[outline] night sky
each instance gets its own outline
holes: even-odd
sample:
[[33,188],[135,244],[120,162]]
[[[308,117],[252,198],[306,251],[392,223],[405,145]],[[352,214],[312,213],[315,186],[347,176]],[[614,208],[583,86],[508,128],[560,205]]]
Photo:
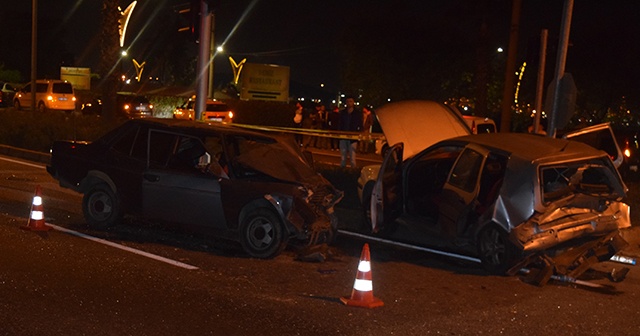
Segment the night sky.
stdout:
[[[385,31],[384,36],[360,34],[371,43],[386,45],[392,38],[394,49],[421,43],[421,36],[405,30],[407,26],[446,21],[439,33],[445,41],[449,34],[475,34],[478,26],[472,17],[475,0],[345,0],[268,0],[220,0],[216,12],[216,45],[223,43],[227,53],[216,58],[216,73],[231,74],[227,54],[238,60],[246,57],[248,62],[290,65],[292,80],[314,86],[324,83],[332,90],[340,90],[341,55],[342,41],[359,22],[376,25]],[[575,0],[566,70],[572,73],[580,90],[608,90],[619,96],[640,94],[640,43],[640,1],[628,0],[593,1]],[[100,0],[39,0],[39,17],[50,34],[40,39],[41,48],[53,42],[62,43],[65,50],[60,57],[71,61],[77,66],[96,68],[99,46]],[[139,0],[133,15],[126,41],[131,57],[147,61],[149,67],[153,67],[154,54],[165,48],[159,42],[167,43],[159,34],[166,34],[167,17],[175,5],[186,4],[186,0]],[[534,58],[541,29],[548,28],[550,49],[547,59],[547,72],[552,73],[555,67],[555,45],[558,39],[564,0],[522,0],[518,61]],[[0,62],[7,69],[19,69],[26,78],[29,73],[30,0],[0,0],[0,21],[4,27],[1,38]],[[505,0],[487,0],[490,5],[489,22],[491,31],[490,45],[507,49],[511,2]],[[40,55],[39,74],[54,69],[59,65],[46,66],[48,54]],[[121,1],[121,7],[126,7],[130,1]],[[431,45],[428,49],[437,49],[439,45]]]

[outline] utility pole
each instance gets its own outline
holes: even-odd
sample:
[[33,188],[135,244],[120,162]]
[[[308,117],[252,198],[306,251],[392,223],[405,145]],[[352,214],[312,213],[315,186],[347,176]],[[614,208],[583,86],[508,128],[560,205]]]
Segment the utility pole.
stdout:
[[553,107],[550,116],[549,115],[548,137],[555,137],[556,132],[558,111],[559,109],[561,97],[561,87],[560,82],[565,73],[565,69],[569,38],[573,7],[573,0],[565,0],[565,4],[564,8],[560,39],[557,55],[554,82],[555,80],[555,89],[553,93]]
[[536,97],[535,107],[536,111],[534,122],[534,133],[538,134],[540,125],[540,121],[542,112],[542,98],[544,90],[544,75],[546,64],[546,56],[548,29],[543,29],[541,33],[540,40],[540,47],[539,64],[537,80]]
[[208,93],[209,75],[209,61],[211,37],[211,17],[208,4],[205,0],[200,0],[200,21],[199,44],[199,50],[197,64],[196,85],[195,120],[202,120],[202,113],[206,107],[206,101]]
[[513,0],[509,43],[507,55],[507,61],[505,73],[505,78],[502,102],[500,132],[510,132],[511,126],[512,102],[514,101],[515,69],[518,45],[518,39],[519,25],[521,6],[521,0]]
[[31,93],[30,91],[31,99],[31,111],[35,111],[36,107],[36,90],[37,68],[37,22],[38,18],[37,11],[37,0],[32,0],[32,21],[31,52],[31,74],[30,78],[31,82]]

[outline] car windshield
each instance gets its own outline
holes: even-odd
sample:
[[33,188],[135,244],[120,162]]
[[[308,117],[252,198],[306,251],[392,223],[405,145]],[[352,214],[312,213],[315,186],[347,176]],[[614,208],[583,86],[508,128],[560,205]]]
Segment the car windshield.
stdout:
[[543,196],[543,202],[548,203],[578,193],[596,196],[608,196],[617,197],[617,193],[614,188],[617,184],[613,181],[614,177],[610,167],[601,160],[595,159],[590,161],[548,166],[541,169]]
[[225,104],[207,104],[206,109],[206,111],[215,112],[225,112],[229,110],[228,106]]
[[53,86],[53,93],[70,94],[74,93],[73,92],[72,85],[69,83],[54,83]]
[[140,96],[136,96],[131,99],[131,101],[132,103],[137,104],[148,104],[149,102],[147,98],[145,97]]

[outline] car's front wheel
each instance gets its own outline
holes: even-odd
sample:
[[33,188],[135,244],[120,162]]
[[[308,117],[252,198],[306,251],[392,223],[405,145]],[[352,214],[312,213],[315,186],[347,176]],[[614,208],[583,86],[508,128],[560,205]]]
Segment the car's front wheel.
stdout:
[[481,230],[478,236],[477,244],[478,254],[484,268],[492,274],[505,275],[508,270],[515,265],[518,260],[519,252],[515,245],[510,241],[506,232],[494,224],[490,224]]
[[257,208],[247,215],[243,220],[240,227],[240,242],[246,253],[253,257],[265,259],[277,256],[286,247],[286,238],[284,226],[279,217],[271,210],[264,208]]
[[361,205],[363,210],[364,220],[365,229],[369,231],[373,230],[372,229],[371,216],[371,202],[372,192],[376,181],[369,181],[364,185],[362,193],[362,203]]
[[92,227],[101,229],[116,225],[122,218],[123,214],[121,205],[118,197],[107,184],[103,183],[93,184],[83,197],[83,213],[88,224]]

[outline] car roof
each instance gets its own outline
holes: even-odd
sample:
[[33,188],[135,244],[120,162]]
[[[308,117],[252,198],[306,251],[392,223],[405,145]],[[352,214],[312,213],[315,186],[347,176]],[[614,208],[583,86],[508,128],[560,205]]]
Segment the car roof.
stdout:
[[194,130],[209,131],[214,130],[219,132],[243,134],[263,137],[264,138],[277,138],[277,136],[271,135],[266,135],[263,133],[253,131],[233,125],[216,122],[204,122],[181,119],[159,118],[145,118],[141,119],[132,119],[125,122],[130,123],[142,124],[153,127],[159,127],[174,128],[177,130]]
[[458,112],[438,102],[413,100],[414,101],[403,101],[386,104],[376,110],[376,116],[390,146],[402,142],[404,146],[404,158],[410,157],[440,141],[451,138],[471,134],[471,130]]
[[581,142],[547,137],[539,135],[526,133],[489,133],[469,136],[458,137],[450,140],[477,144],[487,148],[496,149],[507,153],[512,157],[517,157],[523,160],[531,162],[537,161],[541,162],[563,160],[571,160],[588,157],[599,157],[607,154],[606,153]]

